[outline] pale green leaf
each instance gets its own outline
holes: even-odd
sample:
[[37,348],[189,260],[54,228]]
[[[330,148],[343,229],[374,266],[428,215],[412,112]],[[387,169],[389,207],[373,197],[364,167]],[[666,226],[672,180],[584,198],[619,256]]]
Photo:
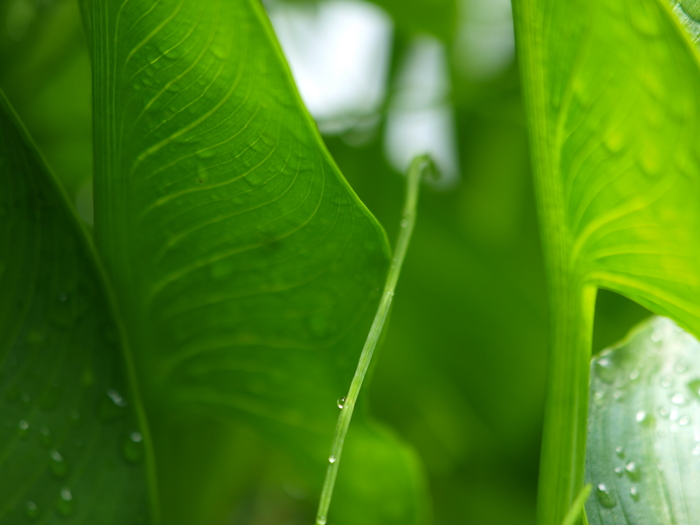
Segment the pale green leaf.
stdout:
[[541,474],[540,523],[558,525],[580,489],[583,477],[588,367],[596,288],[606,288],[622,294],[658,314],[667,315],[695,333],[700,335],[700,206],[700,70],[697,53],[688,34],[665,0],[575,0],[567,3],[554,0],[522,0],[514,4],[531,136],[544,244],[549,273],[553,329]]
[[664,524],[687,525],[695,524],[700,513],[700,387],[700,343],[668,318],[655,317],[638,327],[618,346],[601,354],[591,365],[592,376],[587,459],[587,480],[593,484],[593,494],[586,505],[589,522],[593,525],[655,525]]
[[148,522],[148,497],[146,477],[148,432],[138,422],[138,398],[130,386],[127,364],[122,356],[119,333],[93,251],[50,175],[20,126],[4,95],[0,93],[0,293],[0,490],[0,524],[15,525],[22,523],[104,525],[143,524]]

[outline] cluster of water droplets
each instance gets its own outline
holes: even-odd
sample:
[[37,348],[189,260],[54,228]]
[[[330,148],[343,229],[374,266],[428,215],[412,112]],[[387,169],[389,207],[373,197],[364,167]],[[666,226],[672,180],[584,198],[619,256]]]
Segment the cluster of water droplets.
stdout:
[[[700,457],[696,464],[690,459],[700,456],[700,365],[693,356],[700,353],[700,344],[668,319],[656,318],[651,323],[651,333],[643,331],[637,334],[623,347],[604,352],[592,364],[592,380],[591,417],[599,419],[602,429],[620,427],[620,418],[631,417],[635,439],[640,436],[645,444],[652,440],[656,465],[645,464],[635,457],[637,449],[648,461],[647,448],[639,449],[639,442],[630,442],[632,457],[626,455],[627,442],[615,446],[611,464],[613,471],[612,477],[600,471],[591,475],[599,477],[594,483],[595,499],[601,507],[611,509],[625,501],[638,502],[644,496],[646,473],[651,469],[660,472],[680,469],[682,475],[693,475],[700,470]],[[628,430],[621,435],[630,435]]]

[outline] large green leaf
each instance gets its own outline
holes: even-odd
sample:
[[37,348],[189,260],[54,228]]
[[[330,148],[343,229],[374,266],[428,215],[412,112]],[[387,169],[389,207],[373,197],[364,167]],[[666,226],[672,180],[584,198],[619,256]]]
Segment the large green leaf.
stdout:
[[[95,236],[116,285],[148,405],[163,418],[201,413],[248,422],[287,447],[303,452],[322,476],[338,408],[335,401],[345,393],[376,306],[388,263],[388,248],[383,230],[350,189],[326,151],[314,125],[303,106],[260,3],[254,0],[218,1],[170,0],[155,2],[85,2],[90,25],[93,66],[95,145]],[[181,498],[166,499],[179,489],[162,478],[169,524],[183,519]],[[187,450],[194,457],[213,457],[216,449]],[[414,497],[416,481],[401,477],[407,493]],[[155,429],[157,437],[167,449],[168,433]],[[381,479],[366,479],[381,493]],[[220,480],[204,479],[204,484],[221,485]],[[402,512],[398,523],[414,520]],[[397,446],[383,448],[398,455]]]
[[42,523],[109,524],[146,523],[148,514],[146,467],[149,462],[144,446],[149,434],[139,426],[137,394],[131,389],[128,370],[121,353],[119,331],[113,319],[109,298],[90,246],[56,185],[0,92],[0,290],[0,421],[0,523],[10,525],[33,522]]
[[700,230],[700,157],[696,154],[700,145],[700,71],[697,52],[667,2],[660,0],[577,0],[565,3],[550,0],[523,0],[515,4],[517,28],[538,187],[539,204],[549,273],[553,323],[553,343],[543,456],[540,504],[542,523],[558,524],[581,487],[583,477],[588,386],[588,359],[596,288],[608,288],[636,301],[656,313],[673,317],[679,324],[700,335],[700,241],[696,233]]
[[696,523],[700,512],[700,424],[700,343],[667,318],[655,317],[634,330],[625,342],[603,354],[593,361],[586,480],[593,484],[594,497],[589,498],[586,509],[591,525],[651,525],[663,524],[690,525]]

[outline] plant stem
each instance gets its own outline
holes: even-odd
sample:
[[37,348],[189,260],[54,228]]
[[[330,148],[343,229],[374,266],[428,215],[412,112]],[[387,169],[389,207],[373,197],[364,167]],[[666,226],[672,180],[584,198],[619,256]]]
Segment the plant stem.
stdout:
[[406,192],[397,242],[378,309],[359,359],[358,365],[340,413],[335,430],[330,453],[328,466],[319,504],[316,520],[317,525],[325,525],[345,439],[359,393],[372,359],[373,354],[387,318],[394,296],[394,292],[414,227],[420,181],[425,171],[432,168],[432,161],[426,156],[415,157],[407,171]]

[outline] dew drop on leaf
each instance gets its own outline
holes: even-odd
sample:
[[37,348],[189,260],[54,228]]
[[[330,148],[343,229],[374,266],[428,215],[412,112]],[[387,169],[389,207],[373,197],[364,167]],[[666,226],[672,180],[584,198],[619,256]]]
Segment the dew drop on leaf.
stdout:
[[614,508],[616,505],[616,501],[611,492],[608,488],[604,483],[599,483],[595,489],[597,499],[600,505],[605,508]]
[[100,403],[98,410],[98,416],[102,422],[108,422],[120,418],[126,414],[125,408],[127,407],[127,402],[119,392],[113,389],[108,390]]
[[630,489],[630,495],[634,501],[639,501],[640,498],[638,489],[636,486],[632,486]]
[[629,479],[633,481],[639,481],[640,477],[641,477],[638,465],[633,461],[629,461],[625,466],[625,471]]
[[326,517],[319,517],[318,519],[317,517],[316,524],[319,525],[326,525],[327,521]]
[[615,454],[620,458],[624,458],[625,454],[624,453],[624,448],[620,445],[615,448]]
[[50,468],[53,475],[58,478],[64,478],[68,473],[68,466],[66,461],[62,454],[57,450],[54,449],[49,452],[50,462]]
[[57,504],[57,509],[60,515],[64,517],[70,517],[73,513],[75,509],[75,504],[73,496],[71,491],[68,487],[63,487],[60,492]]
[[43,444],[47,447],[50,447],[52,443],[51,434],[49,428],[43,425],[40,429],[40,433]]
[[680,393],[675,393],[671,398],[671,402],[677,405],[683,405],[687,402],[686,401],[685,397]]
[[613,383],[616,377],[616,370],[613,365],[612,361],[607,357],[601,357],[595,361],[594,368],[597,376],[604,382],[609,384]]
[[337,459],[335,455],[331,455],[328,460],[331,464],[335,463]]
[[36,503],[28,499],[25,504],[25,513],[28,518],[32,520],[36,519],[39,515],[39,511],[38,507]]
[[137,432],[131,432],[124,442],[122,450],[125,459],[129,462],[134,464],[140,462],[143,456],[143,437],[141,433]]
[[346,399],[345,395],[337,400],[337,405],[339,409],[343,409],[345,405]]

